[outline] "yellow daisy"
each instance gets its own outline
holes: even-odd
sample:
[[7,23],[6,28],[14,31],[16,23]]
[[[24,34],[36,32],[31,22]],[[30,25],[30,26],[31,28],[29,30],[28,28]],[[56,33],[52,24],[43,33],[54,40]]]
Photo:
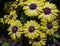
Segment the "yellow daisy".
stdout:
[[28,0],[20,0],[20,5],[22,6],[26,4],[24,3]]
[[5,2],[4,7],[3,9],[9,12],[10,12],[11,9],[13,9],[12,5],[11,7],[12,3],[13,2],[8,1],[10,2]]
[[49,21],[46,19],[41,19],[41,27],[42,31],[46,33],[46,34],[53,35],[54,35],[54,34],[58,29],[59,25],[57,20],[53,20]]
[[0,18],[0,22],[3,23],[3,24],[9,22],[7,21],[8,15],[4,15],[3,18]]
[[28,16],[33,17],[38,15],[42,12],[39,11],[42,11],[42,7],[44,3],[43,1],[32,0],[28,0],[28,1],[24,3],[27,4],[23,6],[24,13]]
[[39,20],[41,18],[47,18],[48,20],[53,19],[57,18],[55,17],[59,15],[57,13],[59,12],[56,6],[55,5],[55,4],[47,2],[46,1],[42,9],[42,13],[38,16]]
[[46,39],[47,41],[45,33],[40,32],[39,36],[38,37],[34,39],[29,41],[30,42],[32,43],[32,46],[42,46],[46,45]]
[[23,29],[26,37],[30,38],[28,39],[33,39],[37,37],[40,30],[40,25],[34,20],[29,20],[31,21],[26,21],[28,22],[24,24],[24,28]]
[[16,40],[18,37],[19,39],[23,31],[22,30],[22,25],[20,21],[19,20],[15,20],[11,22],[9,28],[7,30],[9,31],[8,35],[10,35],[10,37],[14,40]]
[[7,19],[8,23],[8,25],[11,21],[16,19],[17,17],[16,11],[15,10],[11,10],[10,14],[9,14]]
[[20,0],[16,0],[12,5],[15,9],[16,8],[20,5]]

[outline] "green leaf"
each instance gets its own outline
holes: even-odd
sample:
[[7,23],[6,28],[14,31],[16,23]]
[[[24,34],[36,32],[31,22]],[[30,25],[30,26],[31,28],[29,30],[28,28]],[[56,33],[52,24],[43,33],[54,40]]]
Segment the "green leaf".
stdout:
[[21,23],[25,23],[27,19],[27,16],[24,15],[23,14],[20,18]]
[[55,34],[55,35],[56,38],[60,38],[60,35],[59,34]]
[[9,43],[2,43],[2,46],[9,46]]

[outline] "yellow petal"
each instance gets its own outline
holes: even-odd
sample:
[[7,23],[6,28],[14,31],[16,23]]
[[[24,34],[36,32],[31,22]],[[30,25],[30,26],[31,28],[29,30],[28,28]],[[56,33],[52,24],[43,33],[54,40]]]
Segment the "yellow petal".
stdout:
[[13,40],[16,40],[16,35],[14,34],[12,34],[11,37]]
[[20,32],[17,32],[16,35],[19,39],[21,35]]

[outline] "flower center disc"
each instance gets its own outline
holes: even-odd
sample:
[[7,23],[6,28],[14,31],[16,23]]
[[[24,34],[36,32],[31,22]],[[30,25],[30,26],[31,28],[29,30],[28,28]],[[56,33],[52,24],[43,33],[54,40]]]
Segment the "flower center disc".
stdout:
[[6,19],[7,18],[3,18],[4,23]]
[[44,14],[50,14],[51,13],[51,9],[47,7],[43,9]]
[[12,28],[12,32],[15,33],[18,31],[18,27],[17,26],[13,26]]
[[56,18],[59,22],[60,20],[60,12],[58,12],[58,16]]
[[47,23],[47,28],[50,29],[53,27],[52,23]]
[[31,5],[29,6],[31,10],[35,10],[37,7],[37,6],[34,2],[33,4],[29,4]]
[[37,43],[38,42],[42,39],[39,37],[34,39]]
[[7,6],[8,10],[10,8],[8,4]]
[[10,15],[10,21],[13,17],[13,15]]
[[35,27],[34,26],[30,26],[28,29],[29,32],[34,32],[35,31]]

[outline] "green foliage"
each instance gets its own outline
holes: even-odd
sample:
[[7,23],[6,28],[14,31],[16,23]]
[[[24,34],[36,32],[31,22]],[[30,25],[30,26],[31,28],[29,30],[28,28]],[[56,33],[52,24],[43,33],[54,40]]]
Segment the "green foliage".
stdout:
[[59,34],[55,34],[55,35],[56,38],[60,38],[60,35]]
[[1,46],[9,46],[9,43],[5,42],[1,44],[3,45]]
[[22,15],[21,14],[20,20],[22,24],[26,22],[27,18],[26,16]]

